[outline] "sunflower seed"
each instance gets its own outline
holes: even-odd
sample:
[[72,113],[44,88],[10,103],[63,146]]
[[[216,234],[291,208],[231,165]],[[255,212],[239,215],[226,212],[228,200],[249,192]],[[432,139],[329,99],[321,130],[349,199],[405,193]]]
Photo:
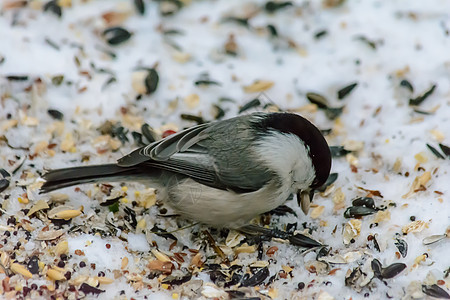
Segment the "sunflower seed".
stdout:
[[351,153],[351,151],[347,150],[342,146],[331,146],[330,149],[331,155],[334,157],[341,157],[347,155],[349,153]]
[[53,118],[57,120],[62,120],[64,116],[64,114],[57,110],[53,109],[50,109],[47,111],[49,115]]
[[53,13],[59,17],[63,16],[62,15],[62,10],[60,6],[58,5],[58,1],[54,0],[47,2],[43,7],[43,11],[45,12],[49,11]]
[[0,179],[0,193],[7,189],[8,188],[10,183],[9,180],[2,178],[4,179]]
[[256,98],[245,104],[240,108],[238,113],[240,114],[245,111],[255,107],[257,107],[261,105],[261,101],[257,98]]
[[411,98],[409,101],[409,105],[413,105],[417,106],[419,105],[431,95],[434,91],[437,86],[435,83],[432,87],[423,94],[415,98]]
[[381,274],[381,278],[385,279],[389,279],[394,277],[400,273],[407,267],[406,264],[402,263],[394,263],[385,268],[382,269]]
[[328,106],[329,104],[327,99],[323,96],[319,94],[310,92],[306,94],[307,99],[312,103],[317,105],[319,108],[324,109],[328,108]]
[[248,287],[253,287],[258,285],[262,283],[270,274],[270,273],[267,267],[265,267],[261,269],[252,276],[243,280],[241,283],[241,286]]
[[317,189],[317,191],[322,192],[323,192],[332,184],[336,181],[338,177],[338,173],[331,173],[326,181],[322,186]]
[[125,29],[121,27],[111,27],[103,31],[103,35],[105,38],[108,44],[113,45],[117,45],[126,41],[130,38],[132,34],[128,31]]
[[341,89],[337,92],[338,94],[338,99],[340,100],[346,97],[358,84],[359,83],[355,82]]
[[423,241],[422,241],[424,245],[429,245],[440,241],[448,237],[447,236],[446,234],[442,234],[440,235],[432,235],[423,239]]
[[361,206],[352,206],[348,208],[347,208],[345,212],[344,213],[344,217],[347,218],[351,218],[364,216],[373,214],[377,212],[377,210],[372,208]]
[[264,8],[267,12],[272,13],[273,13],[279,10],[293,5],[291,1],[286,1],[284,2],[280,1],[274,2],[276,1],[269,1],[265,4]]
[[145,5],[143,1],[144,0],[134,0],[134,4],[136,9],[139,13],[139,14],[144,15],[145,13]]
[[443,289],[437,285],[435,284],[431,285],[422,285],[422,292],[429,296],[437,298],[448,299],[450,299],[450,295]]
[[358,197],[352,201],[352,205],[355,206],[362,206],[374,209],[376,208],[375,205],[374,199],[369,197]]
[[450,158],[450,147],[447,146],[442,144],[439,144],[440,147],[443,153],[449,158]]
[[400,86],[405,88],[409,90],[411,93],[414,92],[414,89],[412,85],[408,80],[404,79],[400,82]]
[[445,158],[437,149],[432,146],[428,144],[426,144],[426,145],[436,157],[441,159],[445,159]]

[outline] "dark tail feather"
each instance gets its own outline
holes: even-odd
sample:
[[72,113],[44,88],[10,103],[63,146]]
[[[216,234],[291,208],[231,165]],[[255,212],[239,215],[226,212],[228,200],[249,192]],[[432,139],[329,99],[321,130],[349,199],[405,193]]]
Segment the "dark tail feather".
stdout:
[[40,189],[40,193],[46,193],[55,190],[75,185],[86,183],[90,183],[106,181],[112,181],[136,179],[146,177],[154,176],[157,174],[151,174],[158,172],[158,170],[152,169],[144,171],[138,167],[120,167],[115,164],[106,164],[104,165],[98,165],[75,167],[51,170],[42,176],[46,181]]

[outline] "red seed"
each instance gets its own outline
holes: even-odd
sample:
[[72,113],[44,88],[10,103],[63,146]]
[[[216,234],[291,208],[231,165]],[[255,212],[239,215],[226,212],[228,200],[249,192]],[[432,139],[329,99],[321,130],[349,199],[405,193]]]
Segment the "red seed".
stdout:
[[105,245],[107,249],[110,249],[111,247],[111,245],[109,244],[107,244]]
[[278,248],[277,246],[273,246],[269,248],[266,253],[268,256],[272,256],[278,249]]
[[166,138],[166,137],[176,133],[176,131],[172,130],[169,129],[169,130],[164,131],[162,134],[162,138]]

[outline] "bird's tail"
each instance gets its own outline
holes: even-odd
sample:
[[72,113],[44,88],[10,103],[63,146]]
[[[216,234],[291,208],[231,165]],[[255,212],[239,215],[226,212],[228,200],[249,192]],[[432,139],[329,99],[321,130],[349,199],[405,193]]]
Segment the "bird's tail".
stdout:
[[75,185],[87,183],[103,182],[110,181],[133,180],[158,176],[160,171],[155,169],[148,169],[144,171],[142,167],[121,167],[115,164],[105,164],[103,165],[98,165],[74,167],[51,170],[42,176],[45,181],[40,190],[40,193],[45,193],[59,189]]

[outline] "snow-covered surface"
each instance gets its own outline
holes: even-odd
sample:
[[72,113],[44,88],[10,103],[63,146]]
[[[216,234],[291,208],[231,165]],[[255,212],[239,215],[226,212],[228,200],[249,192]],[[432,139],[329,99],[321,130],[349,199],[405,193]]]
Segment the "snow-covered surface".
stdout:
[[[60,297],[74,297],[83,282],[105,290],[99,298],[189,297],[227,297],[223,290],[242,290],[248,295],[286,299],[338,299],[424,297],[422,287],[438,286],[448,293],[450,281],[445,272],[450,267],[449,238],[424,246],[424,238],[445,233],[450,223],[450,159],[440,159],[427,148],[427,143],[440,151],[439,143],[450,146],[450,2],[442,0],[424,1],[348,1],[336,6],[326,4],[340,1],[297,1],[273,13],[264,11],[264,1],[180,1],[185,5],[171,16],[162,16],[159,9],[169,2],[145,1],[145,15],[139,15],[131,1],[57,1],[62,7],[61,19],[50,10],[43,11],[44,1],[34,0],[21,7],[21,1],[3,0],[0,16],[0,166],[11,173],[25,156],[25,163],[12,177],[10,187],[0,194],[2,210],[0,230],[6,234],[0,243],[3,268],[1,289],[4,297],[15,298],[36,283],[38,288],[27,292],[27,297]],[[271,227],[285,229],[286,224],[298,222],[297,230],[310,229],[311,237],[331,247],[328,260],[344,259],[342,264],[317,262],[315,251],[303,253],[301,248],[276,241],[263,242],[264,255],[257,259],[257,252],[234,254],[242,245],[232,243],[222,247],[231,264],[243,266],[243,272],[250,272],[248,266],[257,261],[270,261],[270,275],[257,288],[219,287],[212,285],[207,264],[223,262],[205,240],[203,232],[208,229],[218,245],[225,245],[227,234],[197,225],[173,232],[178,243],[150,232],[154,225],[171,232],[190,222],[160,216],[161,207],[144,205],[152,200],[152,191],[138,183],[114,184],[112,194],[122,195],[116,215],[98,204],[109,199],[98,186],[86,185],[65,189],[58,196],[38,195],[39,176],[45,169],[111,162],[137,147],[130,133],[146,122],[160,133],[168,129],[178,130],[196,123],[180,119],[180,113],[200,115],[206,120],[214,120],[214,104],[223,107],[226,118],[236,115],[240,107],[256,97],[281,109],[300,113],[322,129],[333,129],[327,138],[330,145],[356,150],[345,156],[334,158],[332,172],[338,173],[338,179],[324,194],[316,194],[310,213],[306,217],[292,200],[285,203],[298,214],[272,218]],[[46,208],[29,217],[24,209],[31,209],[41,199],[52,208],[65,205],[84,212],[60,228],[65,232],[51,240],[41,241],[39,234],[60,229],[48,220]],[[385,206],[385,210],[357,219],[344,217],[344,212],[356,197],[372,196],[378,209]],[[173,277],[193,273],[192,279],[180,286],[161,283],[166,275],[151,270],[148,262],[165,261],[162,253],[174,263]],[[305,97],[309,91],[327,97],[331,107],[345,107],[339,119],[331,120]],[[60,280],[57,285],[46,277],[48,268],[58,267],[57,246],[67,241],[67,262],[56,272],[72,274],[70,280]],[[374,279],[371,264],[377,258],[384,267],[397,263],[405,263],[407,268],[393,278]],[[107,120],[120,123],[127,129],[129,142],[123,144],[97,130]],[[116,46],[108,45],[102,35],[105,28],[119,25],[133,33],[130,39]],[[143,68],[153,68],[159,73],[159,85],[154,93],[137,97],[141,92]],[[13,263],[26,264],[33,255],[40,260],[39,271],[29,279]],[[124,219],[126,205],[137,211],[137,230]],[[424,94],[434,85],[436,89],[417,107],[409,106],[409,100]],[[341,100],[337,99],[337,90],[356,82],[358,86]],[[355,284],[345,280],[358,265],[364,273]],[[267,81],[267,86],[252,93],[247,90],[256,80]],[[395,244],[398,238],[408,244],[407,254],[403,258]],[[64,113],[63,122],[58,122],[46,112],[50,108]],[[208,79],[221,83],[203,86],[193,84],[207,74]],[[248,26],[226,20],[227,17],[248,18]],[[98,280],[100,271],[113,280],[109,285]],[[184,253],[184,264],[173,259],[174,252]],[[403,233],[414,220],[418,232]],[[279,36],[270,36],[269,23],[276,28]],[[352,226],[361,226],[360,231],[349,237]],[[274,245],[278,250],[270,257],[265,252]],[[400,83],[403,79],[412,84],[413,92]],[[13,80],[7,76],[28,76],[22,81]],[[121,225],[113,230],[105,221]],[[236,46],[235,56],[225,52]],[[305,282],[305,288],[298,290],[299,282]],[[61,84],[56,83],[58,76],[63,76]],[[411,188],[417,176],[420,182]],[[265,285],[277,273],[273,283]]]

